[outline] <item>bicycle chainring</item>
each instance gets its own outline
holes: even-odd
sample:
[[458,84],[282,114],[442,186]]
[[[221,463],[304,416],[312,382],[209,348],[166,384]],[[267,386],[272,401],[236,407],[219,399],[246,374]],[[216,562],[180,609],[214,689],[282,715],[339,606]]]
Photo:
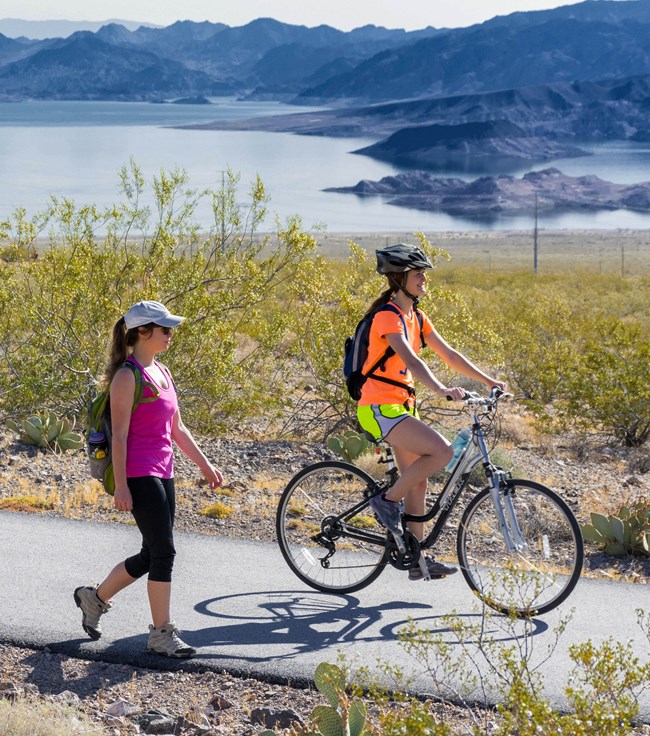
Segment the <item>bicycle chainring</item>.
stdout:
[[388,535],[386,543],[386,547],[388,554],[388,560],[391,565],[397,569],[402,570],[408,570],[417,566],[419,562],[421,551],[420,543],[414,535],[407,530],[403,536],[406,547],[405,553],[400,552],[392,535]]

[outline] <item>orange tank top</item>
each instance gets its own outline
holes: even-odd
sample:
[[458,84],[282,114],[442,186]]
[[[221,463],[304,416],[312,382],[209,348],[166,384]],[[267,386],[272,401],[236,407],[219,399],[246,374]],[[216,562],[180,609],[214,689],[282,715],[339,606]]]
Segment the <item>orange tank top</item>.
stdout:
[[[364,372],[370,369],[382,356],[389,346],[386,336],[395,333],[402,334],[417,355],[423,346],[420,335],[420,325],[414,309],[408,317],[393,301],[389,303],[398,310],[399,314],[389,310],[378,312],[373,319],[369,336],[368,355],[363,367]],[[414,404],[414,398],[407,388],[403,388],[375,380],[370,375],[362,386],[359,405],[407,403]],[[401,358],[395,354],[387,359],[383,370],[377,369],[377,374],[412,388],[414,384],[413,376]],[[422,334],[427,335],[433,328],[429,318],[420,310],[423,319]],[[406,335],[403,329],[406,324]]]

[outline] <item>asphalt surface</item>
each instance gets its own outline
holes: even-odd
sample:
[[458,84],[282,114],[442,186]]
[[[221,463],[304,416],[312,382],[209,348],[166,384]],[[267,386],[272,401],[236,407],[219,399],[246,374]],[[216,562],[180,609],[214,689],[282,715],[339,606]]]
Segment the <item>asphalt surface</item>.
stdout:
[[[518,647],[532,648],[532,663],[541,669],[546,695],[559,707],[565,706],[564,690],[571,664],[568,652],[570,645],[591,639],[595,644],[610,639],[634,643],[634,653],[644,662],[650,657],[650,645],[637,624],[636,609],[650,610],[649,586],[581,579],[571,596],[560,608],[534,621],[530,637],[524,641],[522,623],[509,624],[497,616],[484,619],[481,608],[460,574],[438,581],[408,581],[405,573],[389,568],[370,587],[349,596],[323,595],[305,586],[288,569],[276,545],[177,532],[172,608],[174,617],[187,642],[200,650],[196,659],[180,664],[145,652],[149,619],[145,581],[138,581],[116,597],[114,608],[102,618],[103,636],[97,643],[87,638],[80,626],[81,615],[72,598],[74,587],[100,581],[116,563],[139,549],[139,533],[134,526],[77,521],[0,511],[0,642],[43,648],[77,657],[161,668],[206,668],[275,681],[301,683],[311,681],[316,666],[323,661],[335,662],[340,652],[351,662],[379,670],[379,661],[398,663],[406,673],[417,677],[411,687],[424,693],[435,692],[431,677],[420,673],[422,664],[409,656],[396,637],[410,620],[453,645],[452,651],[461,651],[443,616],[454,612],[467,624],[484,623],[494,639]],[[554,644],[559,620],[574,611],[550,658],[547,650]],[[641,698],[642,720],[650,720],[650,692]]]

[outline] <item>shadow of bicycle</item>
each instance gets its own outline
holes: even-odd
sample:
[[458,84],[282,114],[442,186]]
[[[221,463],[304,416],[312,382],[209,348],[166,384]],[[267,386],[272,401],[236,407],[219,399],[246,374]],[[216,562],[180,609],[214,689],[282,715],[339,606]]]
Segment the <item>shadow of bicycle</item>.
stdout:
[[[250,663],[298,657],[303,654],[330,650],[341,645],[396,641],[403,630],[414,625],[421,630],[444,637],[450,645],[458,642],[446,616],[422,616],[421,612],[431,608],[426,604],[403,601],[387,601],[379,605],[363,606],[357,597],[291,591],[262,591],[216,597],[202,601],[194,607],[199,614],[219,620],[216,625],[191,631],[184,629],[183,638],[201,651],[201,658],[236,658]],[[456,614],[456,618],[466,622],[469,630],[473,622],[483,622],[483,628],[496,641],[507,641],[520,637],[512,627],[503,628],[479,612]],[[541,621],[533,621],[527,635],[542,633],[549,627]]]

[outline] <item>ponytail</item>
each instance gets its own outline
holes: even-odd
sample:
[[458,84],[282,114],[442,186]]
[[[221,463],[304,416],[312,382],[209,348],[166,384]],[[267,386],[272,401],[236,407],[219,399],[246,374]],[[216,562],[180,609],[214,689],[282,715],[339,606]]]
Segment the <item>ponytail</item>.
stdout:
[[115,324],[113,328],[112,339],[109,351],[109,360],[102,378],[101,383],[104,389],[107,388],[122,364],[132,354],[132,349],[139,337],[139,328],[134,328],[127,330],[124,317],[121,317]]
[[406,280],[406,272],[402,273],[392,273],[386,274],[390,286],[375,299],[372,303],[365,314],[364,318],[370,315],[377,309],[392,300],[397,290],[403,286]]

